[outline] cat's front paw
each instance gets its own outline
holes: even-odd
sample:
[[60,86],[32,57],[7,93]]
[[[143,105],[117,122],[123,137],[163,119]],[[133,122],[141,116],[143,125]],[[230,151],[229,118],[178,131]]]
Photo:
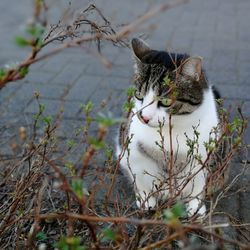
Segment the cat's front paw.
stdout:
[[151,210],[155,208],[157,204],[156,198],[151,196],[151,197],[146,198],[148,199],[142,200],[142,199],[138,197],[136,201],[136,204],[139,209],[147,210]]
[[189,216],[194,216],[192,215],[196,214],[202,217],[203,216],[206,214],[206,206],[203,204],[202,206],[201,203],[197,198],[190,200],[187,206],[187,211]]

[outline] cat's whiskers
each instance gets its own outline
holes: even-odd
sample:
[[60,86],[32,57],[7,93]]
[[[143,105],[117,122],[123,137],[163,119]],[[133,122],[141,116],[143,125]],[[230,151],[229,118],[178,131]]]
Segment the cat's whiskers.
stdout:
[[154,100],[153,99],[150,103],[144,106],[137,111],[133,113],[132,117],[136,115],[139,115],[140,112],[151,105],[156,101]]

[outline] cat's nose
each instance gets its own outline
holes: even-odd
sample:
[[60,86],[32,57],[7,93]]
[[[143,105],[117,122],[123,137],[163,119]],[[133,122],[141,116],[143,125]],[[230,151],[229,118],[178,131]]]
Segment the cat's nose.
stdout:
[[140,112],[140,116],[146,125],[147,124],[148,124],[150,120],[150,118],[146,116],[142,115],[142,112]]
[[143,121],[144,121],[147,125],[150,120],[148,117],[142,116]]

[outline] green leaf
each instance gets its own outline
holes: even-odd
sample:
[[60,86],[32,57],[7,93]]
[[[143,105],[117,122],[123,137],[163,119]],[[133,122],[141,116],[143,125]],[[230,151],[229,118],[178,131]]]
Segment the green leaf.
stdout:
[[102,231],[102,232],[104,236],[103,239],[103,240],[107,241],[105,240],[116,240],[116,232],[115,232],[111,229],[109,228],[107,228]]
[[105,145],[103,141],[101,141],[95,138],[89,138],[89,141],[92,146],[97,150],[99,150],[103,148],[104,148]]
[[40,36],[44,33],[44,29],[41,25],[37,24],[32,24],[34,25],[28,25],[26,29],[27,33],[31,35],[32,37],[37,38],[42,37]]
[[36,48],[38,49],[42,48],[43,44],[43,39],[42,38],[38,38],[36,42]]
[[71,175],[75,176],[76,174],[76,170],[74,164],[70,162],[67,162],[63,165],[70,171]]
[[82,199],[83,197],[83,195],[87,195],[88,197],[89,193],[88,190],[84,187],[84,183],[83,180],[78,178],[79,179],[73,179],[71,183],[71,185],[72,189],[79,199]]
[[74,132],[75,135],[78,136],[83,132],[83,127],[79,127],[81,128],[76,128]]
[[7,74],[6,70],[4,69],[0,69],[0,79],[3,79]]
[[105,146],[105,152],[104,152],[106,157],[108,158],[106,159],[112,159],[113,153],[113,152],[112,148],[111,148],[107,146]]
[[46,240],[47,238],[46,234],[43,232],[41,231],[36,234],[36,239],[42,241]]
[[39,102],[39,112],[42,113],[45,111],[45,105],[44,104],[40,104]]
[[179,218],[185,216],[186,213],[184,204],[180,202],[178,202],[173,206],[172,211],[172,212],[175,217],[175,218]]
[[83,180],[79,179],[73,179],[72,182],[71,186],[73,190],[77,196],[77,197],[81,199],[83,196]]
[[30,69],[26,66],[19,69],[20,76],[21,75],[23,77],[24,77],[28,74],[29,70]]
[[134,96],[135,88],[133,87],[129,87],[127,90],[127,96],[129,97],[133,97]]
[[28,25],[26,29],[26,32],[32,36],[34,36],[38,33],[35,32],[37,32],[36,27],[35,25]]
[[43,0],[35,0],[35,4],[41,4]]
[[60,250],[86,250],[87,248],[85,246],[81,245],[81,238],[79,237],[62,237],[59,242],[56,243],[55,246],[57,248]]
[[117,118],[113,118],[111,113],[107,114],[109,115],[99,114],[96,119],[96,120],[100,126],[109,127],[113,125],[121,122],[121,119]]
[[89,114],[92,110],[94,105],[93,104],[90,100],[88,103],[84,105],[82,104],[81,103],[81,107],[83,111],[85,114]]
[[18,46],[23,47],[28,46],[30,43],[28,40],[23,37],[19,36],[17,36],[16,38],[15,36],[15,41]]
[[164,220],[169,221],[173,219],[174,217],[173,213],[172,213],[171,209],[167,209],[163,210],[163,216]]
[[239,145],[240,144],[242,139],[241,138],[239,135],[238,137],[234,138],[234,143],[235,145]]
[[132,100],[125,102],[123,108],[125,112],[128,112],[132,110],[135,106],[135,102]]
[[177,219],[186,215],[186,212],[184,204],[180,202],[177,202],[173,207],[169,209],[165,209],[163,212],[163,218],[167,221],[169,221]]
[[76,144],[76,141],[72,139],[69,139],[67,142],[68,149],[69,149],[73,148]]
[[34,92],[34,97],[37,99],[39,99],[40,95],[41,94],[37,91]]
[[47,116],[43,118],[43,121],[48,125],[50,125],[52,123],[52,119],[54,119],[50,116]]
[[169,75],[165,76],[165,78],[163,80],[163,84],[166,86],[170,86],[171,82],[170,78],[167,76]]

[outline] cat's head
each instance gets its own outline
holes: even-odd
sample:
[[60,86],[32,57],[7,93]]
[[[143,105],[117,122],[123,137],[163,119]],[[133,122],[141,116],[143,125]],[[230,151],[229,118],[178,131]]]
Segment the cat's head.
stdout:
[[174,115],[187,115],[195,111],[201,104],[203,100],[203,91],[207,88],[207,84],[202,67],[202,57],[190,57],[186,55],[170,53],[163,51],[152,50],[145,42],[140,39],[134,38],[132,41],[132,48],[135,60],[135,72],[134,81],[136,89],[135,94],[135,106],[138,117],[142,122],[152,127],[158,127],[160,122],[168,122],[169,114]]

